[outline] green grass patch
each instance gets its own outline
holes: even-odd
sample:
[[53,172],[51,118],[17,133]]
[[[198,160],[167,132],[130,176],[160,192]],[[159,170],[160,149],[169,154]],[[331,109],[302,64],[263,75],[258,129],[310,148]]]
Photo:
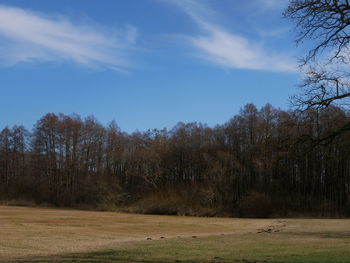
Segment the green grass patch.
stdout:
[[243,263],[261,263],[265,262],[272,263],[346,263],[350,262],[350,241],[348,240],[333,238],[316,238],[306,235],[305,236],[289,234],[245,234],[241,235],[216,236],[201,238],[180,238],[168,240],[161,240],[140,242],[132,243],[124,248],[86,253],[33,259],[21,261],[34,263],[55,262],[65,263],[70,262],[108,262],[163,263],[211,263],[216,262],[226,263],[230,262]]

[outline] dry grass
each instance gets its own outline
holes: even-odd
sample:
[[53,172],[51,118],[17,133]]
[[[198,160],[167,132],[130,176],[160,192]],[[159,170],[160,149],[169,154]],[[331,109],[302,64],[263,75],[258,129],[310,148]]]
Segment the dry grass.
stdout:
[[[240,219],[218,218],[205,218],[125,214],[109,212],[100,212],[54,209],[0,206],[0,261],[16,259],[27,259],[39,256],[49,256],[112,249],[128,249],[136,246],[138,251],[141,249],[138,244],[149,246],[163,247],[167,244],[171,247],[181,246],[185,237],[203,242],[203,250],[211,241],[212,247],[218,246],[217,250],[228,242],[232,242],[229,246],[234,246],[236,250],[248,243],[247,248],[259,245],[263,236],[264,244],[276,242],[303,246],[320,247],[338,244],[350,250],[350,220],[298,219]],[[152,241],[143,242],[148,238],[152,238]],[[166,240],[162,244],[156,243],[161,240]],[[190,238],[193,236],[200,237],[196,239]]]

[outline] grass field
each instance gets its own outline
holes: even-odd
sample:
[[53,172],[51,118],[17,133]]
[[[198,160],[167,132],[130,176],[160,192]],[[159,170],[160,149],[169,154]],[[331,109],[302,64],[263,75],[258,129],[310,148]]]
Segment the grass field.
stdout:
[[302,219],[250,219],[204,218],[126,214],[107,212],[98,212],[56,209],[13,207],[0,206],[0,262],[153,262],[157,263],[176,262],[288,262],[316,262],[327,263],[350,262],[350,220]]

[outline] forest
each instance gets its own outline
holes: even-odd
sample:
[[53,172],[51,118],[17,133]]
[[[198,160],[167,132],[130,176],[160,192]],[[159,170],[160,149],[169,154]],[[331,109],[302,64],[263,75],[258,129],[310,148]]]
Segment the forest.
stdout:
[[171,129],[153,129],[143,132],[126,133],[119,128],[116,121],[104,126],[92,116],[83,118],[75,114],[70,115],[50,113],[40,118],[30,132],[22,126],[6,127],[0,132],[0,200],[5,203],[26,201],[31,204],[138,212],[143,213],[212,216],[268,217],[273,216],[299,216],[350,217],[350,77],[348,68],[350,63],[349,48],[350,5],[348,1],[308,0],[291,0],[283,15],[295,24],[296,44],[306,44],[308,52],[300,61],[300,72],[304,76],[300,84],[301,91],[292,98],[292,107],[288,110],[283,110],[268,104],[259,109],[253,104],[248,104],[241,108],[240,112],[225,123],[214,127],[199,123],[179,123]]
[[1,201],[25,200],[37,205],[43,205],[129,211],[145,213],[212,216],[266,217],[273,216],[309,216],[339,217],[350,216],[350,132],[339,132],[349,121],[350,113],[341,107],[331,106],[323,110],[310,109],[306,111],[284,111],[267,104],[259,109],[253,104],[247,104],[226,123],[212,127],[199,123],[179,123],[170,130],[156,129],[129,134],[120,130],[115,121],[105,127],[92,116],[83,119],[79,115],[47,114],[37,121],[32,131],[28,131],[23,126],[5,127],[0,134],[0,197]]

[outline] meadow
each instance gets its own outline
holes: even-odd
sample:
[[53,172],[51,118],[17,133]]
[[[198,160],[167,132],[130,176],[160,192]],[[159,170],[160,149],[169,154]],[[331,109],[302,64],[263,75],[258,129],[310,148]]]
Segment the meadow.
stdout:
[[0,262],[153,262],[157,263],[178,262],[278,262],[282,263],[295,262],[335,262],[339,263],[350,262],[350,219],[250,219],[187,217],[175,216],[141,215],[110,212],[85,211],[61,209],[0,206]]

